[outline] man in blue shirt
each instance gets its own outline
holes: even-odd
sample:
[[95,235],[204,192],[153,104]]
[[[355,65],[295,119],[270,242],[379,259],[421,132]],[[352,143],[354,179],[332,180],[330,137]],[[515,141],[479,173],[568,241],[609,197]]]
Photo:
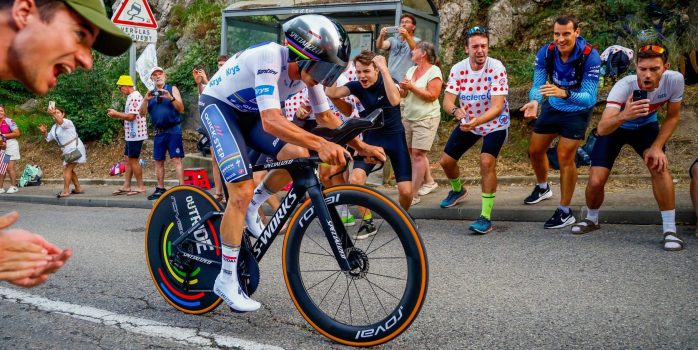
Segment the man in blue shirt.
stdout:
[[[585,134],[597,97],[600,63],[600,55],[581,37],[578,21],[574,16],[566,15],[558,18],[554,24],[554,42],[545,45],[538,51],[534,68],[534,77],[533,86],[529,94],[529,102],[521,108],[525,119],[534,121],[534,128],[529,146],[529,154],[536,177],[537,183],[532,193],[524,200],[524,204],[534,204],[552,197],[552,191],[548,182],[548,161],[546,152],[553,140],[560,136],[557,151],[560,168],[561,196],[559,207],[554,214],[545,224],[544,228],[560,228],[574,224],[576,220],[569,206],[573,195],[577,179],[577,173],[575,161],[576,151]],[[540,117],[538,115],[538,107],[541,103]]]

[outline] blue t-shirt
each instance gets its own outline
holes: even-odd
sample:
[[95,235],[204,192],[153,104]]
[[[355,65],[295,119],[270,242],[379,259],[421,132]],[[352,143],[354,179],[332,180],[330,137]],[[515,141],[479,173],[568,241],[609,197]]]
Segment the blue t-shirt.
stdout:
[[[546,66],[546,54],[550,54],[554,55],[554,67],[552,77],[553,83],[561,87],[576,85],[574,62],[582,58],[584,49],[586,45],[586,41],[583,37],[579,36],[576,41],[574,50],[566,62],[561,60],[557,45],[552,52],[548,53],[548,43],[539,49],[537,53],[534,68],[534,74],[533,85],[528,96],[530,100],[537,100],[541,103],[543,98],[539,91],[541,86],[546,83],[548,76]],[[571,96],[567,99],[552,97],[549,98],[549,102],[552,107],[560,111],[571,112],[579,111],[593,107],[596,103],[597,97],[600,68],[601,62],[599,52],[593,48],[586,60],[582,77],[582,81],[580,87],[569,89]]]
[[[402,123],[400,110],[400,106],[392,106],[386,92],[382,76],[379,75],[378,79],[374,85],[364,89],[359,81],[354,81],[348,82],[345,86],[350,90],[351,94],[358,98],[365,109],[360,113],[360,117],[365,117],[378,108],[382,108],[384,113],[384,126],[380,129],[370,131],[375,132],[380,132],[386,134],[404,133],[404,127]],[[399,83],[393,79],[394,84]]]
[[[151,123],[155,128],[155,120],[161,120],[168,125],[163,129],[161,129],[161,133],[178,134],[182,134],[181,122],[181,118],[179,113],[169,99],[161,99],[153,97],[148,103],[148,112],[151,119]],[[169,92],[172,96],[172,85],[167,84],[162,88]]]

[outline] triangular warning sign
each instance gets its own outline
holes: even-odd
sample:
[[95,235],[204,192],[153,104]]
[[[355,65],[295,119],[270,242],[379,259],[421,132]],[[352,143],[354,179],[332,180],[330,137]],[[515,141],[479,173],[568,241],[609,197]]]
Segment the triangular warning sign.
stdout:
[[122,0],[122,1],[112,18],[112,22],[116,24],[128,25],[145,28],[150,28],[157,29],[158,25],[146,0]]

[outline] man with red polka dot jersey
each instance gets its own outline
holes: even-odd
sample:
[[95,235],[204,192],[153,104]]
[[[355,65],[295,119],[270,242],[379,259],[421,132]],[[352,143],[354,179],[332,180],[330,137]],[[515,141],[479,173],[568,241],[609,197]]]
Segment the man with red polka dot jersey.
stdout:
[[[508,82],[506,70],[501,62],[488,56],[489,39],[485,28],[477,26],[467,30],[466,48],[467,58],[453,66],[450,72],[443,103],[443,109],[460,121],[451,134],[440,158],[440,163],[453,188],[439,205],[444,209],[455,205],[467,196],[467,190],[461,185],[459,168],[457,163],[461,156],[479,140],[483,140],[480,154],[482,199],[482,209],[480,217],[468,227],[476,234],[485,234],[492,231],[491,214],[497,185],[496,168],[497,157],[508,136],[508,128],[510,124],[509,110],[506,98],[508,91]],[[457,97],[459,104],[454,103]]]
[[[536,186],[523,203],[531,205],[552,197],[552,191],[548,182],[548,159],[546,153],[554,138],[560,137],[557,147],[557,154],[560,170],[560,203],[552,217],[544,223],[544,229],[558,229],[574,224],[576,220],[570,206],[577,180],[577,170],[575,162],[576,152],[585,135],[597,97],[600,67],[600,55],[580,34],[577,17],[564,15],[556,19],[553,27],[554,41],[541,47],[537,53],[534,69],[533,85],[529,93],[529,101],[520,110],[524,112],[524,120],[534,120],[533,130],[528,152],[536,178]],[[538,104],[542,106],[538,115]]]

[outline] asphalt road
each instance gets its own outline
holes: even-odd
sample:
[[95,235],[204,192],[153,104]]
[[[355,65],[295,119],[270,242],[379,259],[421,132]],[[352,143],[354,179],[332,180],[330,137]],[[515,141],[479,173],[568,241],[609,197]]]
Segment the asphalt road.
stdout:
[[[689,246],[683,252],[669,253],[660,249],[660,226],[606,225],[602,231],[581,237],[555,231],[542,230],[542,223],[495,222],[497,231],[486,236],[465,235],[467,222],[418,220],[429,258],[430,281],[426,304],[410,329],[383,348],[418,349],[491,349],[495,348],[542,349],[579,348],[660,348],[685,349],[698,347],[698,242],[687,228],[680,228]],[[203,316],[189,316],[171,308],[155,290],[144,261],[143,232],[148,211],[140,209],[91,208],[52,206],[0,202],[0,214],[16,207],[22,215],[19,225],[43,234],[53,242],[74,248],[74,256],[66,267],[44,285],[28,290],[0,283],[0,349],[49,348],[55,349],[114,348],[142,349],[227,348],[261,349],[265,348],[310,349],[341,347],[312,330],[296,311],[286,291],[280,266],[280,241],[276,242],[261,264],[263,282],[254,297],[263,303],[262,311],[244,315],[232,314],[225,306]]]

